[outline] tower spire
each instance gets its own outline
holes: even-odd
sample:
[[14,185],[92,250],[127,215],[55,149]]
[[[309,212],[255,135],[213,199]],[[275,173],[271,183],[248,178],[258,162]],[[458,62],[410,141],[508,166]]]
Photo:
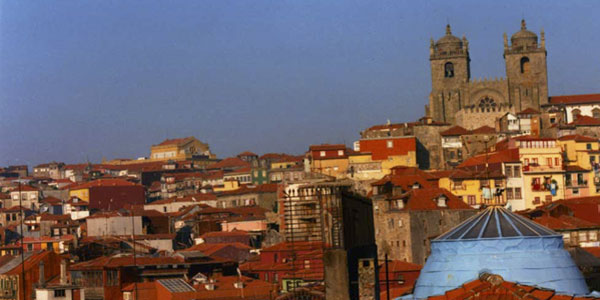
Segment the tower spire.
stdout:
[[451,28],[450,24],[447,24],[446,29],[446,35],[450,35],[452,34],[451,32]]
[[521,22],[521,29],[524,30],[526,29],[526,23],[524,19],[522,19]]

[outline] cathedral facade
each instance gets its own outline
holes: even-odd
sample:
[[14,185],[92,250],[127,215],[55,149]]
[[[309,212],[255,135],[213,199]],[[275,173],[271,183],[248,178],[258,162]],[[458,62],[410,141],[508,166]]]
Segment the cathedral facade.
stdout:
[[521,30],[512,35],[509,42],[505,32],[504,37],[504,49],[503,53],[506,69],[506,78],[472,80],[470,74],[470,61],[468,40],[464,37],[460,39],[452,34],[450,24],[446,28],[446,34],[435,43],[432,38],[430,48],[430,57],[432,84],[432,90],[429,97],[429,103],[426,107],[426,115],[436,121],[460,125],[469,129],[484,125],[493,126],[495,119],[509,112],[517,113],[531,107],[539,112],[541,105],[548,103],[547,73],[545,39],[543,30],[541,31],[539,44],[537,35],[527,29],[524,19],[521,23]]

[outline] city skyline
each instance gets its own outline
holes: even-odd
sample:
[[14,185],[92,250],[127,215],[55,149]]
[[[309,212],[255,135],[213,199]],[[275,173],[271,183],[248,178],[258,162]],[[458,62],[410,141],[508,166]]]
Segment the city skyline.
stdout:
[[451,23],[454,35],[467,37],[470,46],[472,78],[503,77],[502,33],[511,34],[519,30],[521,18],[526,18],[529,30],[539,32],[544,27],[548,52],[549,95],[595,93],[600,72],[594,51],[600,43],[597,35],[599,25],[593,20],[594,3],[581,2],[577,5],[559,3],[529,2],[514,10],[515,5],[473,2],[454,5],[442,3],[418,4],[387,2],[371,5],[347,2],[325,3],[189,3],[173,7],[164,2],[140,6],[141,2],[84,4],[75,2],[54,3],[50,6],[2,2],[0,34],[1,138],[4,142],[0,149],[3,164],[35,164],[55,160],[69,163],[149,155],[149,146],[168,138],[194,136],[210,145],[212,151],[222,158],[244,151],[304,153],[310,144],[343,143],[349,145],[359,138],[359,131],[377,123],[414,121],[423,115],[431,88],[428,57],[429,38],[439,39],[444,33],[446,23]]

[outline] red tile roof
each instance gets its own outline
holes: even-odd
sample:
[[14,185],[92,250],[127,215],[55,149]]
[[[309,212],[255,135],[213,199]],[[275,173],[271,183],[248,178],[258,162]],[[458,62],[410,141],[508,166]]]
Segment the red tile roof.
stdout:
[[249,185],[243,185],[239,188],[235,190],[226,191],[220,192],[218,194],[219,196],[232,195],[240,195],[252,193],[276,193],[278,189],[278,185],[274,183],[269,183],[271,184]]
[[441,136],[457,136],[466,135],[470,134],[470,131],[460,126],[454,126],[440,133]]
[[590,253],[595,256],[595,257],[600,258],[600,247],[586,247],[582,249]]
[[187,137],[183,138],[167,139],[165,140],[156,146],[173,145],[179,145],[185,143],[186,143],[192,139],[194,139],[194,137]]
[[371,186],[380,186],[390,183],[395,187],[401,187],[405,191],[411,190],[414,184],[418,184],[422,187],[434,187],[432,183],[430,183],[427,179],[422,176],[418,175],[388,175],[383,178],[379,180],[372,183]]
[[552,104],[574,104],[593,103],[600,102],[600,94],[582,94],[578,95],[571,95],[555,96],[549,97],[549,102]]
[[121,179],[98,179],[96,180],[84,183],[74,186],[69,186],[69,189],[72,190],[84,189],[93,187],[120,186],[136,186],[137,184]]
[[254,153],[249,151],[245,151],[237,155],[237,157],[244,156],[256,156],[258,155]]
[[468,299],[472,300],[487,299],[496,299],[517,300],[521,299],[534,300],[585,299],[597,299],[592,297],[576,297],[564,295],[558,295],[555,291],[533,286],[522,285],[517,283],[505,281],[501,276],[493,274],[483,273],[478,279],[465,283],[461,286],[455,289],[446,291],[445,295],[431,296],[426,299],[445,300],[459,300]]
[[532,108],[527,108],[522,111],[517,113],[517,115],[540,114],[540,112],[539,111]]
[[589,222],[585,220],[570,216],[565,215],[561,215],[557,217],[547,215],[543,215],[543,216],[532,219],[537,223],[554,230],[569,230],[573,229],[596,228],[600,228],[600,224]]
[[488,164],[503,163],[516,162],[520,162],[519,157],[519,150],[516,148],[510,149],[493,152],[485,154],[476,155],[462,162],[457,168],[462,168],[483,165]]
[[558,140],[563,141],[573,140],[577,142],[598,142],[598,139],[596,138],[574,134],[576,135],[568,135],[558,138]]
[[311,145],[309,148],[310,151],[316,151],[335,150],[346,150],[346,145],[342,144],[322,144],[320,145]]
[[179,251],[199,251],[208,256],[213,256],[217,252],[225,248],[230,247],[236,248],[238,249],[250,251],[252,248],[247,245],[237,242],[231,243],[204,243],[195,245],[185,249]]
[[200,236],[200,238],[204,238],[203,239],[211,237],[230,237],[237,236],[246,237],[250,236],[249,231],[237,230],[234,229],[233,231],[222,231],[208,232]]
[[481,126],[481,127],[471,130],[470,134],[495,134],[496,132],[497,131],[493,128],[488,126]]
[[600,120],[592,117],[583,115],[579,115],[574,121],[566,125],[579,126],[600,126]]
[[206,167],[209,170],[219,169],[232,168],[236,168],[251,167],[251,164],[237,157],[229,157],[231,158],[226,158],[218,162],[210,164]]
[[196,193],[198,194],[194,194],[182,197],[174,197],[166,199],[159,200],[145,204],[148,205],[163,204],[167,204],[181,202],[198,202],[216,200],[217,198],[215,194],[209,193]]
[[16,187],[12,192],[19,192],[19,190],[22,192],[38,191],[39,193],[39,189],[28,185],[22,185],[21,184],[20,189],[18,188],[20,187]]
[[[446,189],[438,188],[423,188],[419,189],[414,189],[401,196],[393,198],[402,198],[407,200],[403,210],[429,210],[452,209],[472,209],[469,205],[465,203]],[[441,195],[443,195],[447,198],[446,207],[439,207],[435,199]]]

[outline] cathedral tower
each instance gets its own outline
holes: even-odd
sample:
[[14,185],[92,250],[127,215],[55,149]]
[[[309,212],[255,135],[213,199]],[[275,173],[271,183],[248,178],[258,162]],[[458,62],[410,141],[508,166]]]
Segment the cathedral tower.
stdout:
[[430,58],[432,82],[432,91],[430,95],[429,104],[427,111],[428,116],[432,118],[436,121],[454,123],[454,114],[460,110],[466,96],[463,91],[470,78],[470,61],[468,47],[468,42],[464,36],[462,40],[452,34],[450,25],[446,26],[446,34],[436,42],[431,39],[430,52]]
[[509,100],[517,112],[530,107],[539,110],[541,105],[548,103],[547,67],[546,62],[545,36],[542,29],[541,34],[540,44],[538,44],[538,36],[534,33],[527,30],[525,20],[521,20],[521,30],[512,35],[509,46],[506,34],[504,34],[504,55],[506,66],[506,71],[508,86]]

